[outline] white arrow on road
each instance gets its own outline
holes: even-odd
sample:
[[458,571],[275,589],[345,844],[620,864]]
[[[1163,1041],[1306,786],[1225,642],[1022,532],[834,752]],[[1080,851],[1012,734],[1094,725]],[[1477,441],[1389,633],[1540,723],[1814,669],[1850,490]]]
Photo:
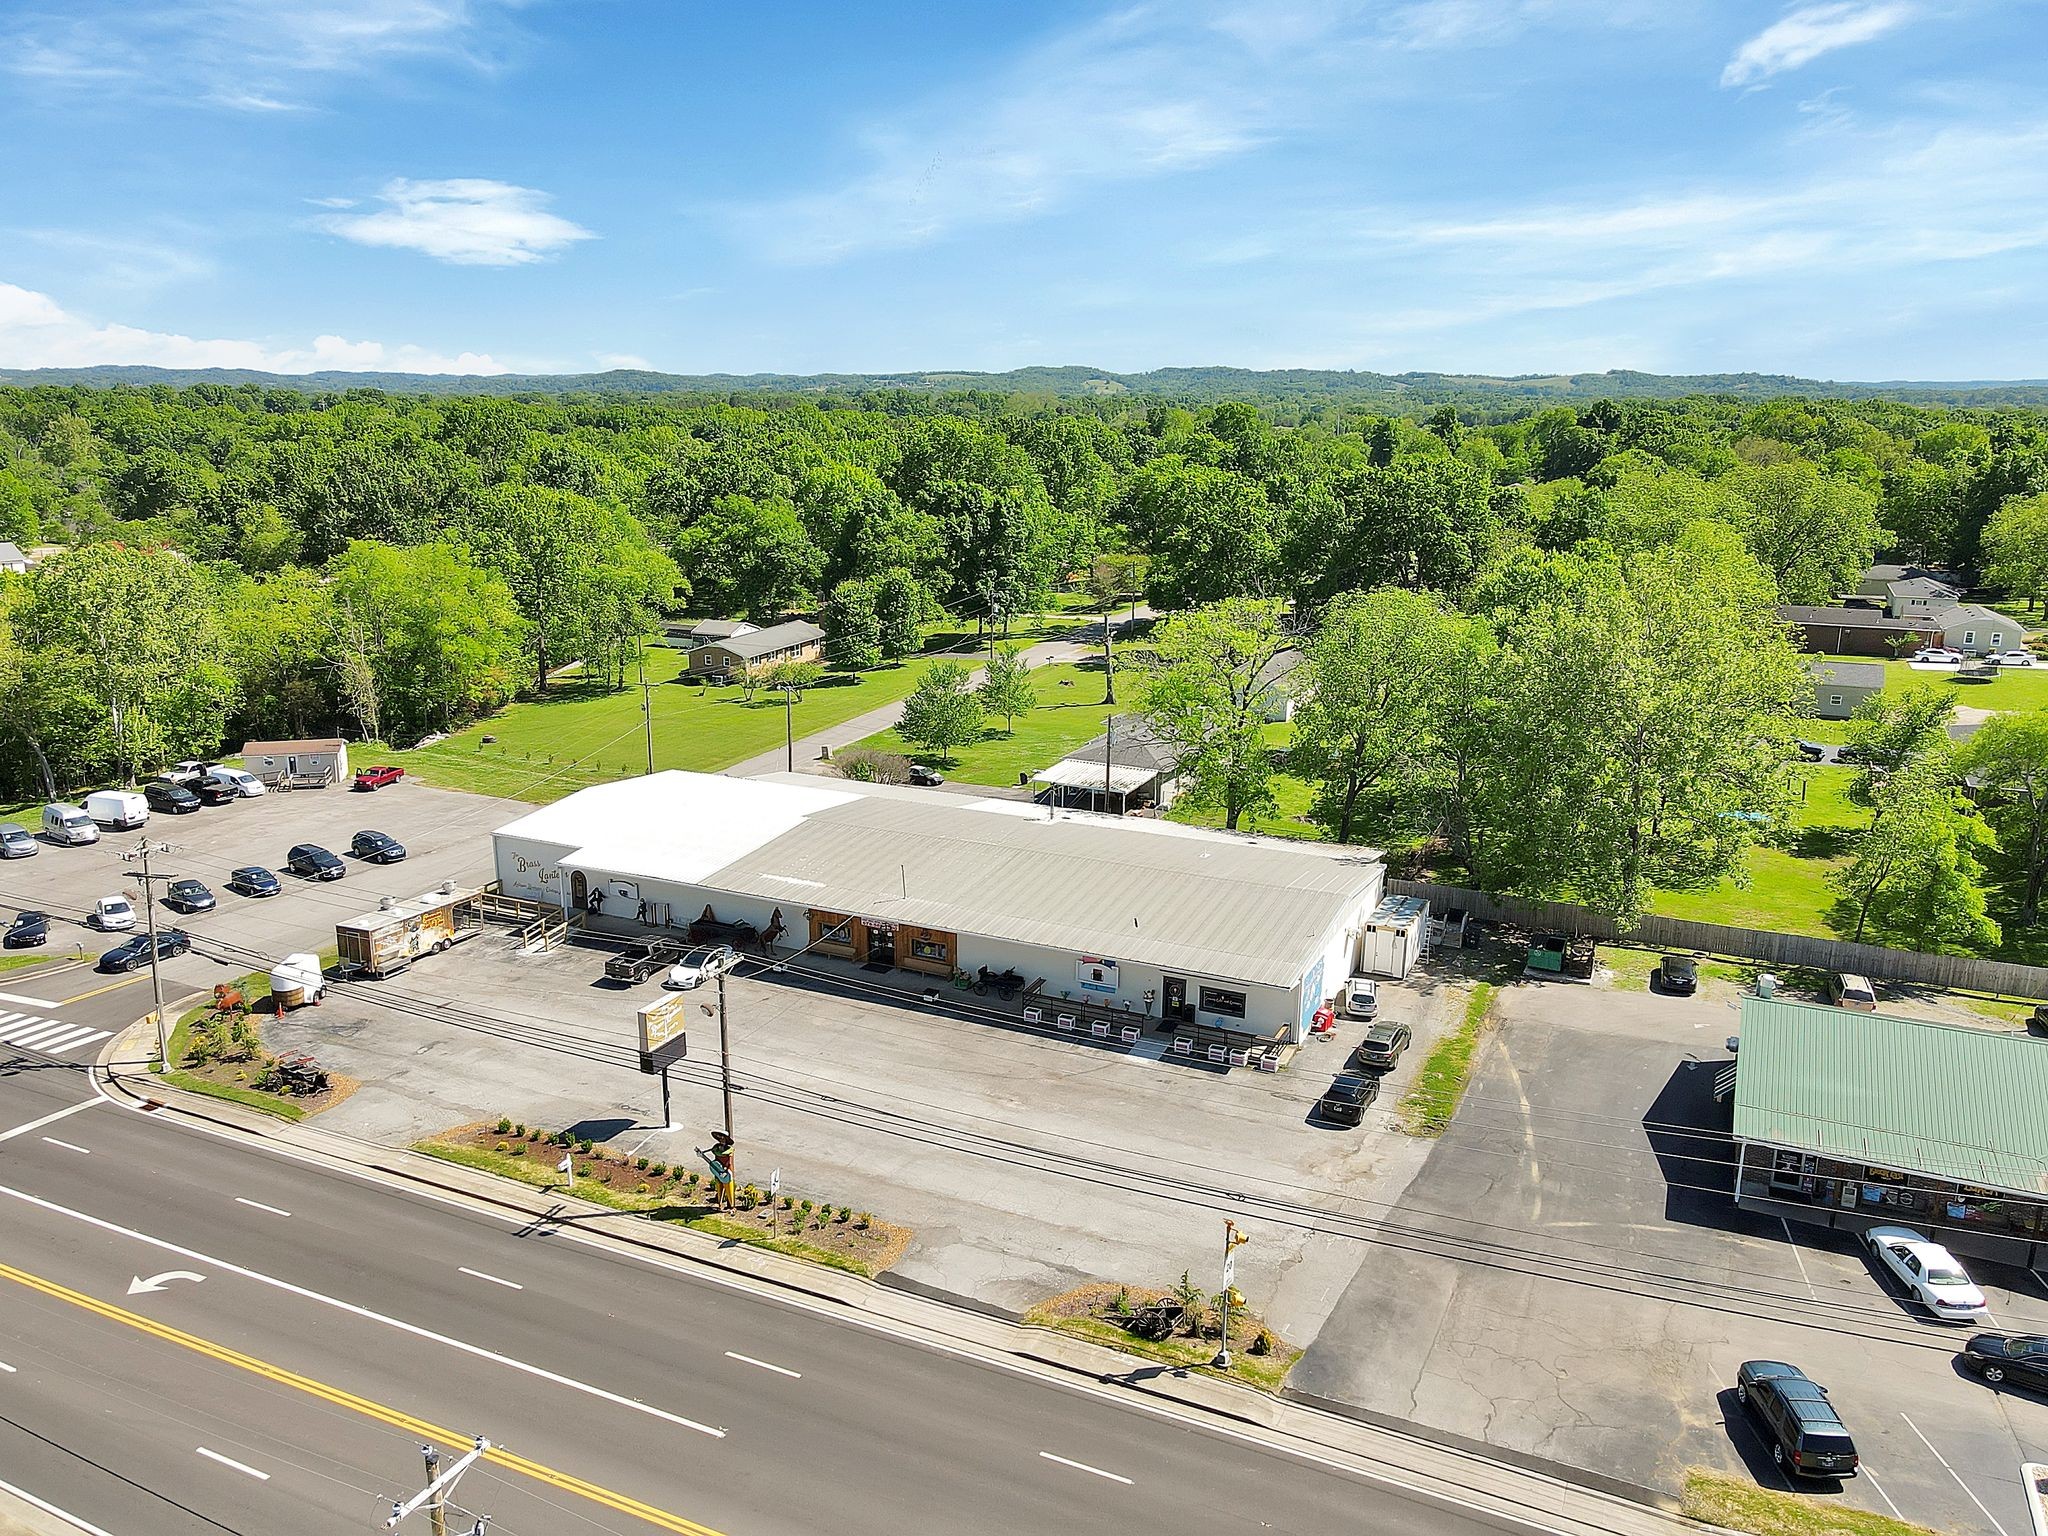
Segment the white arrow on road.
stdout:
[[160,1273],[147,1278],[137,1277],[132,1279],[127,1291],[129,1296],[164,1290],[169,1282],[175,1280],[185,1280],[197,1283],[202,1282],[205,1277],[197,1272],[175,1270]]

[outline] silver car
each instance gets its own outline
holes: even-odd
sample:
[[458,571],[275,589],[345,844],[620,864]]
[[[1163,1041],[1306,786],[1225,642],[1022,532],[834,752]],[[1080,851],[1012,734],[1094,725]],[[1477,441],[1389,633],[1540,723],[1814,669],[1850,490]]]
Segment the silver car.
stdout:
[[1353,977],[1347,986],[1344,1001],[1344,1014],[1349,1019],[1369,1021],[1378,1017],[1379,1005],[1375,981],[1367,978]]
[[35,856],[39,851],[39,844],[26,828],[15,822],[0,823],[0,860]]

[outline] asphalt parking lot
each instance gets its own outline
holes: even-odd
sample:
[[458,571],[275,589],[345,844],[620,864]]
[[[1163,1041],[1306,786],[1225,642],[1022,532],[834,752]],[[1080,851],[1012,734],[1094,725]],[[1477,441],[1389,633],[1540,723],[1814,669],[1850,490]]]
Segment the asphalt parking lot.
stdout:
[[[1291,1071],[1214,1070],[1161,1059],[1164,1037],[1150,1034],[1136,1053],[977,1018],[988,1002],[952,992],[934,1009],[849,966],[825,976],[792,972],[735,977],[729,984],[743,1178],[763,1182],[778,1167],[786,1188],[869,1209],[915,1228],[918,1238],[896,1273],[912,1282],[1015,1311],[1087,1280],[1164,1283],[1214,1267],[1225,1213],[1252,1224],[1256,1241],[1240,1256],[1239,1285],[1289,1338],[1310,1338],[1348,1283],[1364,1245],[1324,1226],[1316,1211],[1393,1198],[1423,1153],[1377,1112],[1355,1130],[1314,1124],[1308,1112],[1364,1028],[1347,1024],[1336,1043],[1312,1042]],[[673,1074],[676,1134],[660,1131],[659,1086],[630,1063],[636,1006],[659,993],[658,979],[627,989],[601,979],[606,950],[574,943],[540,955],[516,952],[502,929],[382,982],[347,988],[272,1029],[278,1047],[307,1050],[366,1086],[322,1119],[332,1129],[394,1145],[497,1115],[605,1139],[669,1161],[688,1160],[719,1118],[715,1017],[693,1016],[689,1060]],[[1389,989],[1384,1011],[1415,1026],[1419,1039],[1385,1088],[1385,1105],[1397,1101],[1446,1009],[1454,1017],[1463,993],[1434,983]],[[559,1050],[504,1039],[543,1032]]]
[[[1405,1193],[1396,1216],[1406,1230],[1449,1234],[1453,1242],[1390,1241],[1375,1248],[1289,1384],[1458,1435],[1671,1490],[1691,1465],[1741,1470],[1783,1487],[1764,1445],[1728,1390],[1742,1359],[1788,1359],[1825,1384],[1863,1453],[1865,1475],[1818,1494],[1940,1527],[2022,1534],[2030,1529],[2016,1467],[2048,1456],[2048,1398],[1992,1390],[1957,1370],[1952,1356],[1972,1329],[1932,1322],[1905,1306],[1851,1241],[1735,1210],[1727,1196],[1726,1142],[1716,1140],[1712,1083],[1735,1025],[1731,989],[1715,983],[1694,1000],[1552,982],[1510,986],[1461,1112]],[[1972,1262],[2001,1329],[2048,1332],[2048,1284],[2036,1276]]]

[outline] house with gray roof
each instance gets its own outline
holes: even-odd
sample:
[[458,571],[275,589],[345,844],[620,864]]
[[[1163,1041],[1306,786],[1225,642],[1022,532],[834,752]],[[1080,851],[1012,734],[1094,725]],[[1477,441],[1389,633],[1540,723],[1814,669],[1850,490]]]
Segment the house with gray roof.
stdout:
[[1942,644],[1968,655],[1980,655],[2024,647],[2028,638],[2026,629],[2012,618],[1979,604],[1952,603],[1931,614],[1929,621],[1940,633]]
[[0,540],[0,571],[23,575],[28,570],[29,562],[26,553],[17,545],[10,541]]
[[1117,815],[1138,809],[1164,809],[1172,803],[1179,785],[1179,750],[1139,714],[1112,716],[1104,732],[1030,779],[1040,803]]
[[821,661],[824,630],[809,621],[796,620],[707,641],[688,652],[684,673],[692,679],[723,682],[733,681],[750,666],[787,662]]
[[1885,669],[1881,663],[1838,661],[1826,658],[1816,658],[1808,662],[1807,668],[1813,691],[1808,703],[1807,714],[1818,719],[1848,719],[1865,700],[1882,692],[1885,681]]

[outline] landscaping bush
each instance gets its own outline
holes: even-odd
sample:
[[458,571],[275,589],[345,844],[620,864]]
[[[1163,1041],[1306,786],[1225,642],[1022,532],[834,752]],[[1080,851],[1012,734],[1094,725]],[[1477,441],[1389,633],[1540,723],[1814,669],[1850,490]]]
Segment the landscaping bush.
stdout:
[[505,1135],[512,1130],[512,1123],[509,1117],[501,1117],[494,1128],[496,1135]]

